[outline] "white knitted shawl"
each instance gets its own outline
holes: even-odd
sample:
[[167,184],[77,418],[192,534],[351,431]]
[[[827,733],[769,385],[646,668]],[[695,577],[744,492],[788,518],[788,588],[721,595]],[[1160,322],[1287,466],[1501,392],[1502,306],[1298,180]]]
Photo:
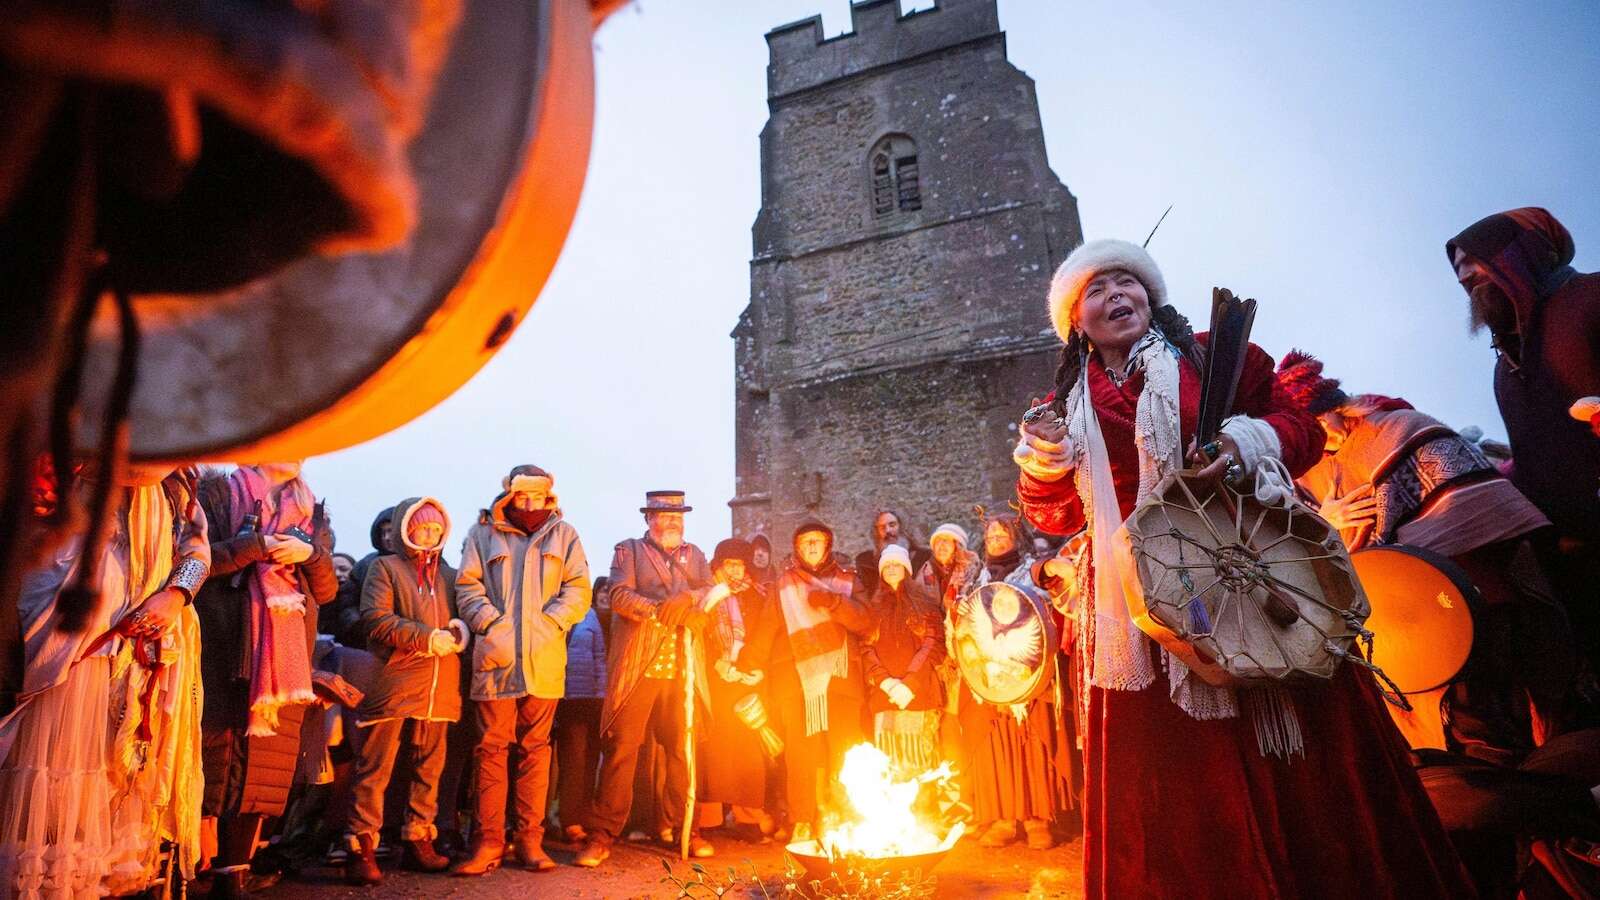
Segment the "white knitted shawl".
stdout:
[[[1066,421],[1076,489],[1081,499],[1091,537],[1093,584],[1086,597],[1082,648],[1088,683],[1107,690],[1134,691],[1149,687],[1156,678],[1147,638],[1134,623],[1125,599],[1120,572],[1113,555],[1114,535],[1123,522],[1104,441],[1088,392],[1088,361],[1066,400]],[[1179,395],[1179,362],[1177,350],[1154,328],[1132,349],[1133,370],[1142,369],[1146,380],[1136,406],[1134,428],[1139,464],[1138,502],[1145,500],[1164,477],[1182,468]],[[1238,716],[1238,702],[1232,690],[1215,687],[1194,676],[1182,661],[1162,650],[1171,700],[1194,719],[1218,719]]]

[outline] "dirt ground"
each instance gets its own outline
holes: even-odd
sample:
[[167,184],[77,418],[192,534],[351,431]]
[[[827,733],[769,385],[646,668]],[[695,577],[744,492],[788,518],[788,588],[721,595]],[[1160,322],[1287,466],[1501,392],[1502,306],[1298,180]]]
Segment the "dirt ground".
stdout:
[[[336,868],[306,871],[299,880],[285,880],[260,896],[277,900],[292,898],[366,898],[372,900],[418,897],[457,898],[516,898],[528,900],[539,897],[612,898],[671,898],[680,896],[678,889],[664,880],[663,860],[671,862],[680,878],[690,874],[686,865],[665,849],[654,845],[618,843],[610,860],[594,871],[571,866],[577,847],[551,843],[546,848],[560,865],[555,871],[539,874],[508,867],[483,878],[463,879],[413,873],[386,866],[384,884],[372,889],[345,887]],[[1045,852],[1030,851],[1020,845],[998,850],[981,849],[975,840],[965,839],[932,871],[935,898],[1081,898],[1081,843],[1077,840]],[[762,897],[749,878],[752,867],[761,875],[772,898],[786,897],[783,886],[786,864],[780,844],[755,845],[721,836],[715,857],[702,861],[709,874],[727,884],[727,868],[733,866],[741,875],[741,890],[729,892],[726,897]],[[698,891],[691,896],[710,897],[712,893]]]

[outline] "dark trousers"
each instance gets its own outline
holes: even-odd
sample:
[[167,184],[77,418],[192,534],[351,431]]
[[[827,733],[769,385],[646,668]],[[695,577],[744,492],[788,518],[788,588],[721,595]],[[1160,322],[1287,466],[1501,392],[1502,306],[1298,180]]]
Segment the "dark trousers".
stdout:
[[508,754],[513,741],[518,749],[514,793],[518,835],[538,841],[542,839],[551,755],[550,738],[558,700],[527,697],[473,702],[480,735],[474,754],[477,783],[476,809],[480,836],[487,843],[503,843],[506,832],[506,811],[508,792]]
[[1450,735],[1465,754],[1501,765],[1513,765],[1537,745],[1568,730],[1574,711],[1578,654],[1570,624],[1528,541],[1517,538],[1483,546],[1453,558],[1476,586],[1484,603],[1474,612],[1475,632],[1471,655],[1463,673],[1448,694]]
[[783,663],[771,675],[769,718],[785,741],[784,762],[787,802],[790,821],[820,823],[819,809],[836,804],[836,778],[847,750],[868,738],[861,721],[863,709],[861,698],[830,687],[828,702],[828,728],[813,735],[806,735],[804,697],[792,663]]
[[435,824],[440,778],[446,758],[446,737],[451,723],[393,718],[362,726],[367,732],[355,765],[352,810],[349,826],[350,833],[377,835],[384,822],[384,794],[391,780],[402,743],[411,745],[413,767],[408,792],[408,806],[402,833],[402,840],[426,840],[438,836]]
[[594,801],[601,748],[600,725],[603,698],[567,698],[560,701],[556,712],[555,739],[559,779],[557,787],[560,820],[563,826],[581,825],[590,819]]
[[682,679],[659,679],[643,678],[617,711],[609,729],[602,737],[604,759],[601,767],[598,794],[590,822],[592,829],[615,839],[626,822],[633,799],[635,769],[646,734],[652,734],[665,750],[666,766],[665,813],[669,825],[675,828],[682,822],[687,798],[688,772],[684,736],[685,727],[683,685]]

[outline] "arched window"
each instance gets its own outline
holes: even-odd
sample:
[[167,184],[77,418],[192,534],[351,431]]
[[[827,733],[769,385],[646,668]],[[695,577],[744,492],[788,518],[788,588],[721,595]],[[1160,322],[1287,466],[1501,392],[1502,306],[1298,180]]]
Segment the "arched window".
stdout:
[[874,146],[869,156],[873,216],[883,219],[898,212],[915,211],[921,209],[919,170],[916,145],[907,135],[891,135],[883,138]]

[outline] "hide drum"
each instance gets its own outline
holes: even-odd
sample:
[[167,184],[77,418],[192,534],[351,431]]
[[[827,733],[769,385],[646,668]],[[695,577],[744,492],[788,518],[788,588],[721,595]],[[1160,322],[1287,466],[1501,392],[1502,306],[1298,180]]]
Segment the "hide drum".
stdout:
[[996,705],[1025,703],[1049,689],[1054,671],[1053,660],[1059,640],[1049,601],[1045,594],[1031,587],[995,582],[975,589],[956,601],[951,613],[951,646],[964,681],[978,698]]
[[[505,342],[536,299],[557,258],[575,211],[588,159],[593,107],[592,10],[587,0],[464,3],[422,122],[406,153],[416,187],[415,225],[397,250],[302,257],[236,289],[184,294],[136,293],[133,298],[142,333],[138,380],[132,400],[130,450],[136,460],[226,459],[243,462],[292,460],[351,446],[391,430],[436,405],[472,377]],[[102,303],[91,338],[79,440],[82,447],[97,446],[119,341],[110,303]]]
[[1473,643],[1474,626],[1471,608],[1477,599],[1476,590],[1463,572],[1449,560],[1427,551],[1400,544],[1359,550],[1350,557],[1372,607],[1366,627],[1374,634],[1371,662],[1380,665],[1403,694],[1416,694],[1442,687],[1455,678],[1466,662]]
[[1188,469],[1165,478],[1122,525],[1114,546],[1129,610],[1137,626],[1213,685],[1237,686],[1331,677],[1345,656],[1353,652],[1369,607],[1339,533],[1303,504],[1267,505],[1216,480],[1196,478]]

